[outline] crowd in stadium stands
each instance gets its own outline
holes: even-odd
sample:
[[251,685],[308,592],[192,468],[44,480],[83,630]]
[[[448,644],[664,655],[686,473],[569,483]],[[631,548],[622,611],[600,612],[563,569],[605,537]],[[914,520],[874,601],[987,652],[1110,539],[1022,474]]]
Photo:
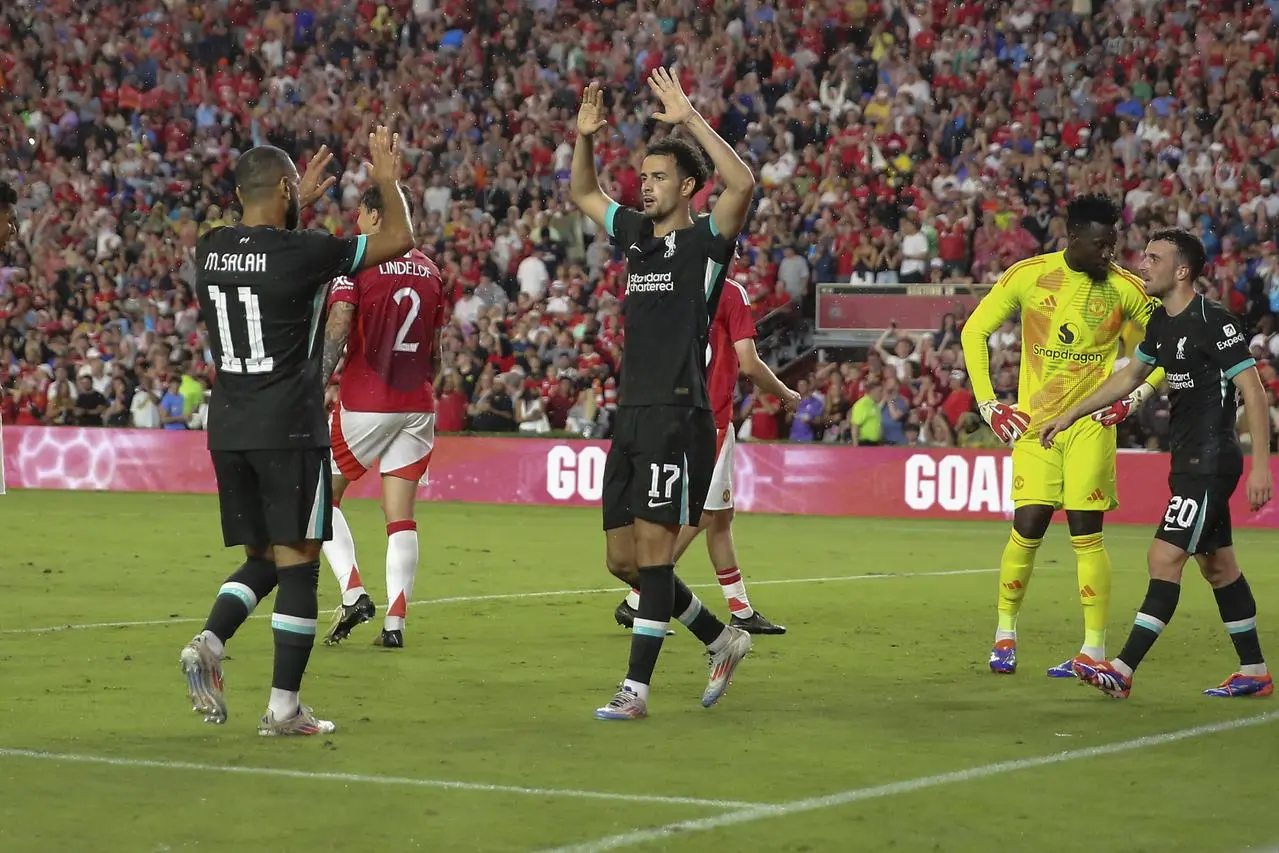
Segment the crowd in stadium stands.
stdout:
[[[229,167],[237,153],[262,142],[284,147],[302,167],[322,143],[336,152],[336,190],[306,213],[303,225],[349,233],[366,175],[360,143],[375,120],[391,119],[403,136],[420,241],[456,288],[439,381],[440,430],[607,432],[622,352],[620,305],[625,297],[624,267],[611,245],[566,201],[572,122],[585,81],[601,79],[612,103],[611,139],[596,146],[608,192],[626,205],[638,202],[637,153],[652,130],[645,77],[658,64],[673,65],[695,104],[756,169],[761,187],[734,276],[746,286],[759,317],[784,311],[812,317],[815,281],[992,282],[1014,261],[1065,245],[1062,205],[1072,192],[1103,191],[1125,202],[1121,260],[1132,267],[1153,227],[1177,223],[1203,237],[1211,255],[1207,291],[1245,317],[1268,384],[1277,386],[1279,265],[1274,243],[1279,200],[1272,183],[1279,160],[1279,2],[1168,0],[773,0],[601,0],[386,0],[217,0],[19,0],[0,8],[0,174],[21,192],[19,249],[0,259],[0,414],[5,422],[198,429],[212,368],[191,292],[193,247],[200,234],[237,217]],[[974,411],[953,316],[930,335],[887,333],[862,361],[808,364],[798,382],[805,402],[790,418],[743,387],[742,426],[754,439],[979,445],[995,442]],[[992,340],[999,393],[1015,395],[1018,333],[1010,324]],[[1126,426],[1125,443],[1157,446],[1166,440],[1166,402]]]

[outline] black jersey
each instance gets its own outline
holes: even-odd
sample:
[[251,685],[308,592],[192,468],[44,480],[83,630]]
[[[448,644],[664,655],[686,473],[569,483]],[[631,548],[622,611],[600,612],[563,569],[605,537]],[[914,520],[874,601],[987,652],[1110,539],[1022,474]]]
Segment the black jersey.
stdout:
[[1162,305],[1155,309],[1147,325],[1145,338],[1136,351],[1136,357],[1147,364],[1165,368],[1170,402],[1171,473],[1238,475],[1242,468],[1243,457],[1236,431],[1237,397],[1232,380],[1237,374],[1254,366],[1241,321],[1217,303],[1198,295],[1177,316],[1170,316]]
[[341,238],[318,231],[235,226],[210,230],[197,244],[196,292],[216,368],[209,409],[208,429],[210,450],[257,450],[328,447],[329,440],[320,367],[328,281],[359,269],[367,237]]
[[614,203],[609,207],[605,221],[606,229],[627,258],[627,286],[623,306],[625,353],[619,392],[620,406],[663,405],[710,409],[706,380],[710,323],[733,252],[734,241],[717,233],[710,215],[697,218],[691,227],[679,229],[659,238],[654,236],[652,221],[637,211]]

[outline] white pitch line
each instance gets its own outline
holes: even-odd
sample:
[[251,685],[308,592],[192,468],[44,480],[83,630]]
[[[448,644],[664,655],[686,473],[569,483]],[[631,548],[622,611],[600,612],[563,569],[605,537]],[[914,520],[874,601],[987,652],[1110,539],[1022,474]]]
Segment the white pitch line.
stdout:
[[599,853],[653,841],[773,818],[832,808],[858,802],[904,794],[953,783],[973,781],[1024,770],[1090,758],[1117,754],[1159,746],[1183,740],[1279,721],[1279,710],[1260,715],[1198,726],[1167,733],[1142,737],[1127,741],[1067,751],[1034,758],[1008,761],[940,774],[773,805],[764,805],[703,818],[677,822],[650,829],[639,829],[579,844],[553,848],[542,853]]
[[758,803],[671,796],[632,794],[553,788],[533,788],[521,786],[332,772],[317,772],[253,766],[216,765],[179,761],[150,760],[8,748],[0,748],[0,758],[15,758],[50,762],[104,765],[118,767],[193,771],[205,773],[221,773],[343,783],[397,786],[490,793],[504,793],[534,797],[586,799],[723,809],[745,809],[763,807]]
[[[601,594],[620,594],[625,587],[612,586],[598,588],[455,596],[411,602],[411,606],[429,606],[460,603],[502,601]],[[963,569],[943,571],[910,573],[883,573],[786,579],[774,579],[752,580],[751,586],[821,583],[872,580],[956,576],[994,573],[999,569]],[[23,628],[0,629],[0,635],[41,634],[77,630],[140,627],[204,623],[204,618],[181,617],[168,619],[87,623]],[[703,583],[691,585],[692,589],[719,589],[718,584]],[[269,618],[269,613],[249,617],[255,619]]]

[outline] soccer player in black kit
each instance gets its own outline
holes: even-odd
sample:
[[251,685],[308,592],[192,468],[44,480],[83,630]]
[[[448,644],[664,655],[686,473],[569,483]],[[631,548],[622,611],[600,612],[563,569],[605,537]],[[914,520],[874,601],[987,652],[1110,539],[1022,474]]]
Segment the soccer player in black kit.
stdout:
[[225,545],[244,545],[247,561],[223,583],[203,629],[179,655],[193,708],[209,723],[224,723],[227,716],[221,666],[225,645],[259,603],[278,586],[272,621],[275,657],[270,703],[259,725],[259,735],[310,735],[334,732],[334,723],[319,719],[299,701],[300,685],[316,636],[318,571],[321,544],[331,536],[330,455],[321,361],[328,281],[398,257],[414,246],[410,217],[397,183],[401,167],[398,139],[381,126],[368,138],[372,173],[387,203],[383,228],[374,235],[340,238],[321,231],[297,230],[300,208],[319,199],[336,180],[323,177],[331,156],[322,146],[302,177],[283,150],[266,146],[245,151],[235,165],[236,193],[243,207],[242,224],[211,230],[198,242],[196,290],[216,366],[208,423],[208,444],[217,481]]
[[[652,116],[658,121],[683,130],[693,140],[671,135],[647,148],[640,174],[643,212],[621,207],[600,190],[595,167],[592,137],[607,124],[603,92],[595,82],[586,87],[579,112],[570,187],[573,202],[599,226],[604,227],[628,262],[628,283],[623,307],[625,344],[615,430],[605,466],[602,501],[608,568],[616,577],[640,590],[640,605],[633,626],[628,674],[614,698],[594,713],[601,720],[628,720],[646,717],[649,685],[672,615],[708,646],[711,676],[701,702],[709,708],[723,695],[738,664],[750,649],[750,634],[722,624],[674,574],[676,537],[682,525],[697,525],[714,469],[716,433],[705,377],[709,326],[738,234],[747,218],[755,184],[752,172],[694,109],[672,73],[658,67],[647,81],[662,108]],[[724,185],[710,215],[693,219],[690,202],[711,174],[696,142],[709,153]]]
[[1252,439],[1252,462],[1246,485],[1248,502],[1255,512],[1270,500],[1272,487],[1269,459],[1270,428],[1266,395],[1239,319],[1195,290],[1194,284],[1205,264],[1205,249],[1198,239],[1184,230],[1170,229],[1153,234],[1139,268],[1149,294],[1163,301],[1152,315],[1135,358],[1091,396],[1041,429],[1044,446],[1074,421],[1125,396],[1145,380],[1157,365],[1166,369],[1169,390],[1171,447],[1170,501],[1148,553],[1149,587],[1126,644],[1116,660],[1090,665],[1075,662],[1075,675],[1113,698],[1128,698],[1135,670],[1174,615],[1179,600],[1182,572],[1188,557],[1194,556],[1205,579],[1212,585],[1219,612],[1240,659],[1240,669],[1220,685],[1203,692],[1214,697],[1265,696],[1273,693],[1273,683],[1262,656],[1256,625],[1256,603],[1233,551],[1229,501],[1243,473],[1243,456],[1236,434],[1236,392],[1242,397]]

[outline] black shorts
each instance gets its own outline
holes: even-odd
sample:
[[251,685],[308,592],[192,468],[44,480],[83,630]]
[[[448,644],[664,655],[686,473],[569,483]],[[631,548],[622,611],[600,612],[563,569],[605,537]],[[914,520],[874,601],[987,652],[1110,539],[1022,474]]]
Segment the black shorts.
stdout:
[[1175,473],[1168,478],[1171,496],[1163,519],[1156,532],[1156,538],[1169,543],[1190,554],[1210,554],[1232,545],[1232,532],[1229,502],[1242,475],[1181,474]]
[[332,513],[330,451],[326,448],[210,452],[217,481],[224,541],[227,546],[246,545],[259,547],[271,544],[289,544],[307,540],[328,541],[331,537]]
[[604,529],[609,530],[630,525],[637,518],[663,525],[698,525],[715,468],[717,435],[713,414],[708,410],[671,406],[636,406],[618,408],[612,441],[605,464],[602,495]]

